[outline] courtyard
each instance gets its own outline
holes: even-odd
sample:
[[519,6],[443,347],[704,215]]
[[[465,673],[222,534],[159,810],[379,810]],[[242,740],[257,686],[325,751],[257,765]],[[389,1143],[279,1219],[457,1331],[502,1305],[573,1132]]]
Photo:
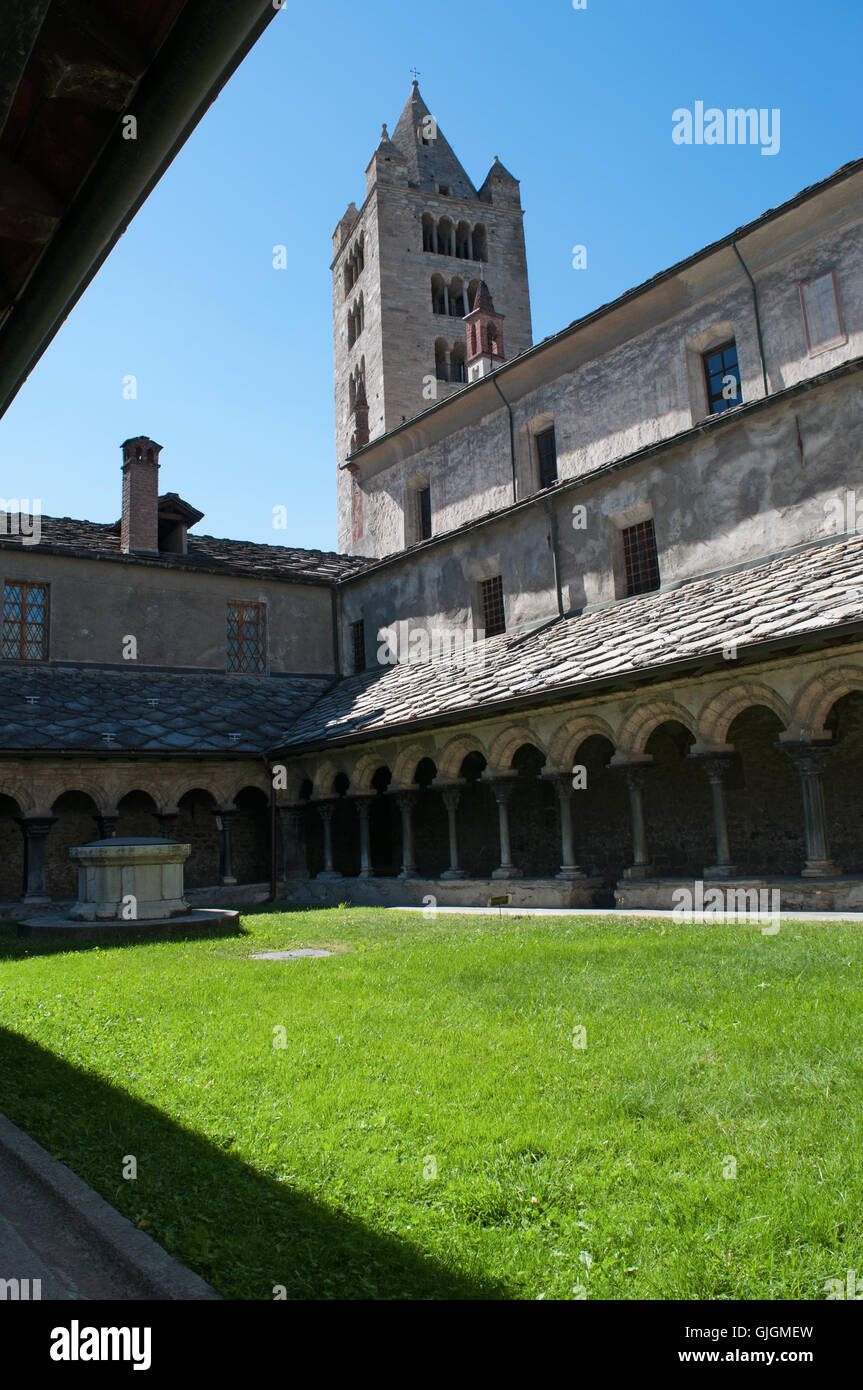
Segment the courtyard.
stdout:
[[[18,940],[13,923],[0,925],[0,1109],[224,1297],[247,1299],[823,1299],[826,1282],[863,1266],[861,1141],[863,1086],[859,925],[786,922],[772,935],[753,925],[700,925],[637,917],[481,917],[345,908],[315,911],[252,910],[223,935],[80,947]],[[332,954],[254,961],[253,954],[304,948]]]

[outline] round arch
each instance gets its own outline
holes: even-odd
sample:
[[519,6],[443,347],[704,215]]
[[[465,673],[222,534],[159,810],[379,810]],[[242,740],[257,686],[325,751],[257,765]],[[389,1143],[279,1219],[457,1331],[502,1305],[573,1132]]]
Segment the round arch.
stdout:
[[846,694],[863,690],[863,668],[847,665],[824,672],[807,681],[798,692],[793,704],[793,726],[806,738],[822,736],[825,732],[824,724],[833,706]]
[[707,699],[698,714],[696,722],[696,732],[698,740],[707,747],[720,747],[726,745],[730,726],[738,716],[751,706],[764,706],[774,712],[786,729],[791,722],[791,713],[785,701],[773,688],[763,683],[747,682],[727,686]]
[[624,720],[620,728],[618,738],[618,754],[621,759],[644,755],[647,741],[654,730],[663,723],[672,722],[682,724],[693,736],[697,737],[696,720],[690,711],[674,700],[651,700],[635,708]]
[[496,736],[487,755],[486,777],[491,777],[512,771],[512,761],[515,754],[522,746],[529,745],[537,749],[543,756],[547,757],[547,750],[542,741],[526,726],[509,726]]
[[576,760],[576,756],[582,744],[589,738],[595,736],[603,737],[616,748],[616,738],[609,724],[603,718],[588,716],[578,716],[568,720],[556,729],[548,743],[548,771],[568,772]]
[[466,733],[460,733],[454,737],[446,744],[437,760],[439,778],[450,781],[458,779],[462,763],[467,755],[474,752],[479,753],[488,764],[488,757],[486,749],[476,736]]

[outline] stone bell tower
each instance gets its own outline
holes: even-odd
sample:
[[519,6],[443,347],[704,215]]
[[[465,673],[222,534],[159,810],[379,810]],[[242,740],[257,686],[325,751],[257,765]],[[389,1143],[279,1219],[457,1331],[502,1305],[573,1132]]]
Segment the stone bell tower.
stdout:
[[337,226],[333,238],[332,287],[334,337],[339,549],[350,553],[356,542],[357,488],[361,486],[360,472],[341,467],[355,451],[464,386],[468,380],[465,317],[472,311],[481,284],[485,282],[499,316],[506,317],[507,357],[513,357],[532,345],[530,304],[519,183],[496,158],[479,190],[474,186],[425,103],[416,81],[391,137],[386,125],[366,171],[366,196],[359,210],[352,201]]

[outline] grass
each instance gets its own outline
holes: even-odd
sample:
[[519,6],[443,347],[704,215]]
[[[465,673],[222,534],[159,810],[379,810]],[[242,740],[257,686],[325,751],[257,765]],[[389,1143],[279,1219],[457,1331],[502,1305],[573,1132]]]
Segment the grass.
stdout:
[[[268,1299],[279,1285],[289,1298],[818,1299],[825,1281],[863,1267],[861,1130],[863,1126],[861,935],[850,923],[784,924],[777,936],[762,936],[758,926],[685,926],[642,919],[499,919],[341,909],[329,911],[249,913],[232,936],[72,948],[17,940],[10,925],[0,932],[0,1108],[228,1298]],[[296,945],[334,946],[333,957],[273,963],[248,960],[250,952]],[[136,1157],[138,1178],[123,1179],[123,1160]]]

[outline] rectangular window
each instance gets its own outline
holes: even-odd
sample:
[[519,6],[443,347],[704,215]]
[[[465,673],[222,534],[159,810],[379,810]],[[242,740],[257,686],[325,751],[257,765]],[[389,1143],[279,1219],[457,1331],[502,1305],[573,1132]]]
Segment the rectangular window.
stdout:
[[811,356],[843,343],[846,339],[841,320],[834,272],[830,271],[800,285],[800,291],[808,351]]
[[5,659],[44,661],[48,655],[48,585],[21,582],[5,582],[3,593],[2,641],[0,639],[0,654]]
[[736,344],[735,339],[708,352],[703,357],[705,372],[709,414],[717,414],[742,402],[741,382]]
[[431,503],[431,497],[430,488],[422,488],[417,493],[417,515],[419,540],[429,539],[432,534]]
[[498,576],[481,581],[481,597],[483,613],[483,625],[486,638],[506,631],[502,584],[502,576]]
[[353,671],[357,673],[366,670],[366,659],[364,621],[360,620],[350,624]]
[[626,528],[622,531],[624,551],[626,594],[630,596],[652,591],[660,587],[660,578],[654,524],[651,518]]
[[229,601],[227,607],[227,671],[241,673],[262,673],[265,669],[265,624],[264,605],[260,603],[240,601]]
[[558,478],[555,431],[553,426],[536,435],[536,445],[537,449],[540,489],[550,486]]

